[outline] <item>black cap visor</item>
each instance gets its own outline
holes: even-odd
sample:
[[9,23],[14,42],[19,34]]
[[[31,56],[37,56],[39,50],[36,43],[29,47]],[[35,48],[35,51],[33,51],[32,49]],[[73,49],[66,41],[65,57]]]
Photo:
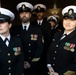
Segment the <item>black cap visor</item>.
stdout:
[[36,9],[33,11],[38,12],[45,12],[45,9],[43,8],[39,8],[41,9]]
[[10,17],[6,15],[0,14],[0,23],[6,22],[10,21],[11,18]]
[[69,19],[76,20],[76,13],[74,13],[70,15],[68,14],[64,14],[63,18],[65,19]]
[[48,22],[52,21],[52,22],[56,23],[57,22],[53,19],[49,19]]
[[26,7],[25,9],[19,8],[19,13],[24,12],[31,12],[31,9]]

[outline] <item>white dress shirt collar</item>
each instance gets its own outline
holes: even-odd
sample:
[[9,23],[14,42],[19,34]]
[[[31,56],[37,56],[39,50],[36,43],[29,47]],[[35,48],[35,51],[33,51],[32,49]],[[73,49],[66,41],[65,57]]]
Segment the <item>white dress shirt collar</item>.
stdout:
[[0,38],[1,37],[3,41],[7,38],[10,42],[11,35],[10,37],[10,33],[7,37],[5,37],[0,34]]
[[42,24],[43,20],[37,20],[38,24],[40,23],[40,26]]
[[65,30],[63,34],[67,34],[68,35],[75,30],[75,29],[67,33],[66,32]]
[[22,27],[24,31],[25,27],[23,26],[26,26],[26,31],[27,31],[30,25],[30,23],[29,21],[26,25],[22,23]]

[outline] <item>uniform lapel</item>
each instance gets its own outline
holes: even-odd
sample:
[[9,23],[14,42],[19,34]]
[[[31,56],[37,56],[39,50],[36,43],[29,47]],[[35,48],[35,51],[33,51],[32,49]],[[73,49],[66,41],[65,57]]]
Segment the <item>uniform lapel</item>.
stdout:
[[56,36],[57,41],[58,40],[57,44],[61,41],[63,40],[60,40],[63,34],[63,32],[61,32],[58,37],[58,39]]
[[15,39],[14,41],[13,37],[10,38],[9,46],[7,47],[3,40],[0,38],[0,49],[8,50],[12,50],[13,47],[15,43]]
[[19,30],[20,32],[23,31],[23,28],[21,24],[19,27]]
[[4,49],[8,49],[6,45],[2,39],[0,37],[0,48]]
[[33,28],[31,24],[30,23],[28,30],[30,32],[32,32],[30,31],[34,29]]
[[0,47],[2,48],[6,48],[6,46],[3,40],[0,38]]
[[13,37],[11,36],[9,44],[9,48],[11,51],[11,47],[12,49],[15,43],[15,41]]
[[[54,38],[58,40],[59,42],[64,32],[60,32],[57,34],[56,35]],[[58,37],[57,38],[57,36],[58,36]]]

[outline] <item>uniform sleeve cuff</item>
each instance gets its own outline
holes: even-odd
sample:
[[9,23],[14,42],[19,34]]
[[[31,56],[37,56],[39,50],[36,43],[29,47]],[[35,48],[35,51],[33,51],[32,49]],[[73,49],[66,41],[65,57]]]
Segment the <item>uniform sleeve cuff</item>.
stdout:
[[47,64],[47,67],[51,67],[51,64]]
[[33,57],[32,62],[35,62],[39,61],[40,58],[34,58]]

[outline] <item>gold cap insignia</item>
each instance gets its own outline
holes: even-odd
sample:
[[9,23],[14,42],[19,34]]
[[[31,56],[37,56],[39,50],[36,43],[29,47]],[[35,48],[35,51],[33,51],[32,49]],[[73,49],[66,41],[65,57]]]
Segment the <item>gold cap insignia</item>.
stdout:
[[50,19],[51,20],[53,20],[52,16]]
[[39,5],[37,8],[40,12],[41,8]]
[[22,8],[22,10],[25,10],[26,7],[23,3]]
[[69,15],[73,14],[74,10],[73,9],[69,9],[68,12]]

